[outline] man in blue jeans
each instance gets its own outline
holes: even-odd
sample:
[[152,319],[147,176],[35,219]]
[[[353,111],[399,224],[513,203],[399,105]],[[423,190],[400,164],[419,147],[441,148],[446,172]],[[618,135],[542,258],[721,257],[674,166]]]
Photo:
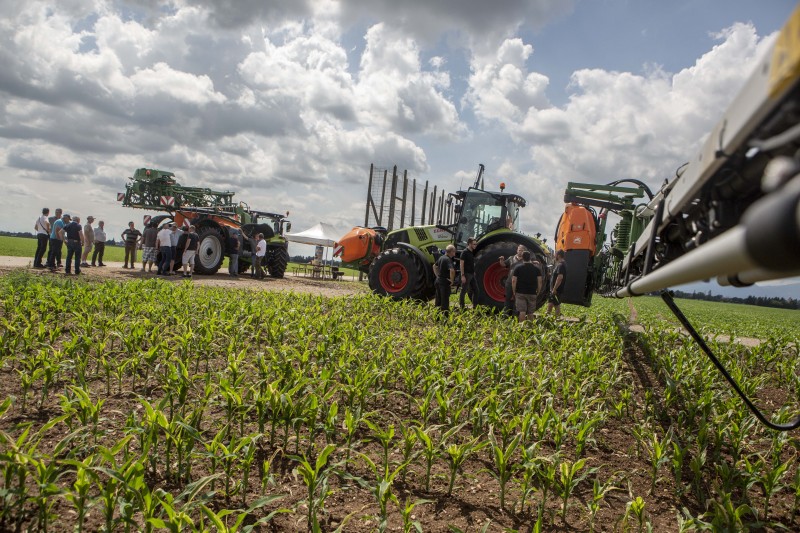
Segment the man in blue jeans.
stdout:
[[67,248],[67,254],[65,264],[65,274],[70,276],[71,272],[70,264],[74,256],[75,275],[80,275],[80,266],[84,236],[80,222],[80,218],[76,216],[72,222],[64,226],[63,231]]
[[63,214],[60,218],[56,219],[51,226],[50,238],[47,265],[46,265],[53,273],[57,268],[57,261],[60,261],[63,240],[63,229],[66,224],[70,222],[70,214]]
[[172,260],[172,252],[171,243],[172,231],[169,224],[164,224],[156,236],[156,249],[161,253],[161,257],[157,267],[158,275],[168,276],[172,274],[170,270],[170,264]]

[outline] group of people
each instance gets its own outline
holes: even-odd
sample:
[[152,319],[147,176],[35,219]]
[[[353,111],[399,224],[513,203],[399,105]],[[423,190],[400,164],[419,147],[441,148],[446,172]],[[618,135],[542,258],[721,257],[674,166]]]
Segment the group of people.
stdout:
[[[534,318],[538,297],[544,289],[543,269],[524,245],[518,245],[517,254],[508,258],[500,256],[498,260],[499,266],[510,271],[506,279],[504,312],[510,316],[517,316],[520,322]],[[448,245],[444,253],[436,262],[433,268],[435,276],[435,305],[441,309],[446,316],[449,312],[451,288],[455,280],[456,272],[453,260],[456,254],[455,245]],[[477,240],[469,237],[466,248],[460,254],[461,291],[459,301],[461,309],[465,309],[465,295],[469,297],[474,306],[479,288],[475,276],[475,260],[474,251],[477,245]],[[549,287],[547,314],[554,312],[556,316],[560,315],[560,300],[564,290],[566,279],[566,267],[564,250],[558,250],[555,256],[556,261],[554,265]]]
[[[81,274],[81,267],[107,266],[103,263],[106,239],[103,220],[98,221],[97,227],[91,227],[96,218],[87,215],[85,225],[81,225],[81,220],[79,216],[71,217],[69,213],[64,213],[60,207],[56,209],[54,215],[50,216],[50,209],[45,207],[35,223],[34,229],[37,236],[37,246],[32,267],[39,269],[47,268],[54,273],[63,266],[67,275],[72,274],[73,269],[75,275]],[[67,249],[65,265],[62,265],[62,251],[65,244]],[[89,254],[93,251],[90,265],[88,262]],[[43,263],[46,255],[46,264]]]
[[168,276],[177,275],[175,265],[179,257],[182,267],[182,277],[191,278],[194,271],[195,261],[199,243],[199,238],[194,225],[184,226],[180,232],[176,223],[164,223],[160,227],[154,222],[149,222],[142,233],[135,227],[135,223],[131,221],[121,235],[125,246],[125,251],[123,268],[134,269],[137,261],[137,249],[142,248],[142,272],[152,273],[152,269],[155,263],[157,275]]

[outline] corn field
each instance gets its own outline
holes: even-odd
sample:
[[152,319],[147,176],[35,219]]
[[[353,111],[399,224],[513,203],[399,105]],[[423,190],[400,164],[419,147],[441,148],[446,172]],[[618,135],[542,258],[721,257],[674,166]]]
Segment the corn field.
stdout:
[[[542,317],[525,324],[471,310],[440,320],[433,306],[387,300],[370,295],[328,299],[309,295],[203,288],[157,281],[91,283],[13,273],[0,277],[0,530],[30,531],[687,531],[798,528],[800,433],[775,433],[760,426],[696,347],[669,323],[653,317],[640,334],[628,331],[620,305],[599,300],[575,322]],[[710,343],[748,393],[778,419],[789,420],[800,404],[798,377],[798,328],[774,330],[755,348],[728,342]]]

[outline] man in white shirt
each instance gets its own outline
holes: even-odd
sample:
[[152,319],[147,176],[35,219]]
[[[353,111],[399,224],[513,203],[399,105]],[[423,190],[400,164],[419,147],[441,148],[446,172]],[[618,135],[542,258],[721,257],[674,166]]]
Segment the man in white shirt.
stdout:
[[256,247],[256,252],[254,260],[254,272],[253,277],[260,279],[266,278],[262,266],[263,265],[266,253],[267,245],[262,233],[259,233],[256,237],[257,244]]
[[35,229],[37,237],[37,247],[33,263],[33,267],[39,269],[45,268],[42,262],[49,241],[50,229],[50,224],[48,218],[49,212],[49,208],[46,207],[42,209],[42,215],[37,220],[35,224]]
[[105,244],[107,237],[104,228],[104,221],[100,220],[98,223],[98,227],[94,229],[94,253],[93,251],[91,266],[96,266],[96,261],[99,259],[97,266],[104,267],[103,259]]
[[157,266],[157,271],[158,275],[163,275],[167,276],[172,275],[170,268],[170,263],[172,259],[172,249],[171,245],[172,237],[172,232],[169,224],[164,224],[157,234],[155,246],[157,251],[162,254]]

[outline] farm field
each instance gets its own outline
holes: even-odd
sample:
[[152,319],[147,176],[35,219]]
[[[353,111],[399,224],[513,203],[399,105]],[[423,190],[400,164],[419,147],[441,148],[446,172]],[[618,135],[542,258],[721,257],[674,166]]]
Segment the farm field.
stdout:
[[[633,300],[645,333],[631,333],[626,328],[631,312],[627,302],[597,298],[592,309],[567,307],[568,321],[542,317],[525,325],[470,309],[441,321],[432,305],[388,301],[365,293],[333,298],[302,294],[201,286],[157,280],[77,280],[13,271],[0,280],[0,530],[177,531],[261,531],[593,531],[798,529],[798,433],[781,434],[762,429],[701,353],[677,331],[660,299]],[[716,352],[766,411],[787,420],[799,406],[797,320],[764,332],[753,323],[761,308],[729,316],[727,307],[693,308],[680,300],[689,318],[721,333],[754,334],[764,341],[756,347],[713,341]]]
[[[32,261],[35,254],[37,243],[35,239],[19,237],[0,236],[0,256],[25,257],[29,257]],[[103,259],[107,262],[124,262],[124,247],[118,246],[106,246]],[[348,279],[353,279],[358,277],[358,271],[348,268],[340,267],[340,269]],[[287,274],[292,273],[298,263],[290,262],[287,269]],[[228,257],[223,259],[221,271],[226,271],[228,264]],[[137,260],[141,261],[142,253],[140,249],[137,253]],[[63,248],[62,259],[66,258],[66,248]],[[140,261],[136,266],[141,266]]]

